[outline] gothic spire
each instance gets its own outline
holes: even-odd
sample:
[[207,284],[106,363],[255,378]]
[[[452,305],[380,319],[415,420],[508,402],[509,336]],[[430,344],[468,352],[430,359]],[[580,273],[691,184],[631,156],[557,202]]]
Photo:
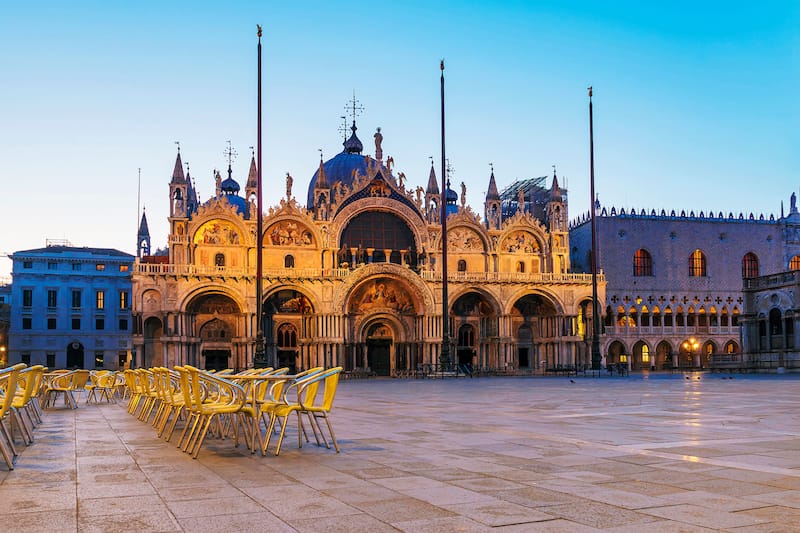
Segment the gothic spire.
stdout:
[[327,182],[324,166],[322,153],[320,153],[320,161],[317,179],[315,186],[316,189],[328,189],[329,185]]
[[183,165],[181,159],[180,151],[178,151],[172,177],[172,184],[185,184],[185,179],[183,169]]
[[427,194],[439,195],[440,193],[435,172],[434,167],[432,161],[426,193]]
[[490,177],[489,184],[486,196],[486,201],[495,200],[500,200],[500,196],[497,187],[493,170],[492,171]]
[[251,159],[251,163],[246,184],[246,189],[253,189],[257,188],[258,181],[257,178],[257,168],[256,163],[254,155]]
[[556,173],[555,166],[554,167],[554,171],[551,190],[551,199],[554,201],[562,201],[562,194],[559,185]]

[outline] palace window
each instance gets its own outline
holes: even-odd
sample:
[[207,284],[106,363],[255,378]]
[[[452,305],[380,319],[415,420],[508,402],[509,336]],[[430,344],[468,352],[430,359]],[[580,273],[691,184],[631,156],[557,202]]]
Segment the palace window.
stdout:
[[465,260],[461,259],[460,259],[457,264],[457,268],[459,272],[465,272],[467,269],[467,265]]
[[57,290],[53,289],[49,289],[47,293],[47,306],[50,308],[55,308],[57,305]]
[[789,269],[792,270],[800,270],[800,255],[796,255],[791,258],[789,265]]
[[71,290],[72,308],[77,309],[81,308],[81,290],[75,289]]
[[521,261],[517,263],[517,266],[516,271],[519,273],[524,273],[525,271],[525,266],[524,262]]
[[31,307],[32,305],[32,293],[33,293],[32,289],[23,289],[22,293],[23,307]]
[[284,259],[284,267],[287,268],[294,268],[295,266],[295,261],[293,255],[286,255]]
[[653,276],[652,265],[652,257],[649,252],[643,249],[639,249],[634,253],[633,270],[633,274],[635,277],[648,276]]
[[96,291],[96,309],[100,310],[104,309],[104,296],[105,291],[99,290],[100,291]]
[[217,267],[224,267],[225,265],[225,258],[224,254],[218,252],[215,256],[214,261],[214,265]]
[[697,248],[691,255],[689,259],[689,273],[690,277],[706,277],[707,275],[706,258],[702,251]]
[[742,260],[742,278],[753,278],[759,276],[759,264],[758,257],[754,253],[750,252],[750,253],[745,254]]
[[128,294],[128,292],[124,290],[120,290],[119,293],[119,308],[123,310],[128,309],[129,292]]

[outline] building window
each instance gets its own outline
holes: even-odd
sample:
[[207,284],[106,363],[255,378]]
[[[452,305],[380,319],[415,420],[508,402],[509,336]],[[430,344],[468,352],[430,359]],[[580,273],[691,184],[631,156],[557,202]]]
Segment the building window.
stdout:
[[72,318],[71,323],[71,329],[74,330],[80,330],[81,328],[81,319],[79,318]]
[[98,318],[100,317],[96,318],[96,324],[95,329],[98,330],[104,330],[104,318]]
[[794,255],[790,261],[789,268],[791,270],[800,270],[800,255]]
[[49,289],[47,293],[47,306],[50,308],[55,308],[57,305],[57,290],[53,289]]
[[47,270],[57,270],[58,266],[57,262],[48,262],[47,265]]
[[123,264],[119,265],[119,271],[122,272],[128,272],[130,267],[129,266],[128,264]]
[[103,263],[96,263],[95,267],[96,271],[104,271],[105,269],[105,264]]
[[31,363],[31,356],[30,352],[22,352],[20,355],[20,359],[23,364],[30,365]]
[[524,262],[520,261],[517,264],[516,268],[516,272],[520,273],[524,273],[525,271],[525,266]]
[[753,278],[758,277],[759,273],[759,263],[758,258],[753,252],[745,254],[742,260],[742,278]]
[[104,352],[100,351],[96,351],[94,359],[95,359],[95,368],[102,368],[104,365]]
[[119,330],[122,331],[127,331],[128,329],[128,320],[126,319],[119,319]]
[[23,289],[22,300],[23,307],[31,307],[32,305],[32,289]]
[[32,261],[24,261],[23,264],[23,268],[26,269],[32,269],[32,265],[33,265]]
[[457,268],[459,272],[465,272],[467,269],[467,265],[465,260],[461,259],[460,259],[457,264]]
[[118,353],[118,365],[119,369],[125,368],[124,367],[127,361],[127,352],[121,351],[119,352]]
[[295,264],[293,255],[286,255],[284,259],[284,264],[285,268],[294,268]]
[[645,364],[649,364],[650,360],[649,348],[646,344],[642,346],[641,355],[642,363]]
[[80,263],[72,263],[71,268],[72,266],[72,271],[80,271],[82,268],[82,264]]
[[104,292],[106,291],[96,291],[96,309],[100,310],[104,309]]
[[217,267],[224,267],[225,265],[225,258],[224,254],[220,253],[217,253],[214,258],[214,265]]
[[690,277],[707,277],[706,258],[702,251],[697,248],[691,255],[689,259],[689,273]]
[[53,352],[47,352],[46,355],[46,366],[50,369],[51,369],[55,368],[56,364],[56,354]]
[[119,293],[119,308],[124,310],[129,308],[128,299],[128,293],[127,291],[121,290]]
[[52,317],[48,318],[47,319],[47,329],[49,330],[53,330],[57,329],[56,327],[57,321],[56,323],[56,318]]
[[73,289],[71,292],[72,305],[71,305],[73,309],[77,309],[81,308],[81,297],[82,293],[81,290]]
[[636,277],[649,276],[653,276],[652,267],[652,257],[649,252],[643,249],[639,249],[634,253],[633,270],[633,275]]
[[32,318],[30,317],[22,317],[22,329],[24,330],[28,330],[32,329]]

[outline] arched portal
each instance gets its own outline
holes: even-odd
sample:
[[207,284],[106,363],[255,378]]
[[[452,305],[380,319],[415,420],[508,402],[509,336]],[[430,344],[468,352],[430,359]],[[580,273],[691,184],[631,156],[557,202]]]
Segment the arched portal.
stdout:
[[243,351],[244,324],[241,311],[238,304],[227,295],[216,293],[209,293],[200,295],[191,301],[187,307],[187,311],[197,328],[197,334],[200,338],[198,366],[209,370],[219,370],[228,368],[239,369],[247,366],[246,356]]
[[161,339],[163,335],[163,325],[160,319],[155,317],[151,317],[146,319],[143,325],[143,352],[141,356],[141,361],[132,363],[138,363],[145,368],[150,368],[154,366],[163,366],[163,351]]
[[623,355],[627,360],[627,355],[625,347],[623,343],[619,341],[613,341],[609,346],[607,355],[606,360],[606,366],[622,363]]
[[376,375],[383,376],[387,376],[391,375],[391,354],[393,342],[393,334],[392,329],[386,322],[378,320],[368,327],[366,335],[367,360],[368,366]]
[[85,368],[84,359],[84,347],[79,341],[73,341],[67,345],[66,356],[66,367],[71,369],[74,368]]
[[301,341],[313,335],[305,318],[312,316],[314,309],[310,299],[302,292],[292,289],[281,289],[270,295],[265,301],[263,307],[263,328],[267,349],[268,360],[275,361],[278,367],[289,367],[291,373],[300,369],[316,366],[309,361],[304,361],[300,348]]
[[489,345],[490,339],[498,337],[498,318],[493,305],[485,295],[475,291],[470,291],[459,296],[452,305],[450,313],[451,325],[450,329],[456,338],[456,361],[459,366],[471,368],[478,367],[498,366],[489,362],[490,355]]
[[520,366],[527,361],[528,367],[541,369],[575,364],[575,353],[570,353],[561,350],[561,328],[555,305],[544,296],[536,294],[530,294],[522,297],[515,302],[511,310],[512,329],[517,347],[516,364]]
[[665,340],[659,343],[656,348],[656,367],[659,369],[669,369],[674,367],[675,365],[673,361],[672,346]]

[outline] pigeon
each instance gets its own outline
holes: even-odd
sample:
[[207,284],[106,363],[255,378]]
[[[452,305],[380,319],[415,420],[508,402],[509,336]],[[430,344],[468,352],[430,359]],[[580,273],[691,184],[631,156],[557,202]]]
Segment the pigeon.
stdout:
[[685,379],[689,380],[691,378],[689,376],[685,376]]
[[574,383],[576,382],[572,379],[570,379],[570,383]]

